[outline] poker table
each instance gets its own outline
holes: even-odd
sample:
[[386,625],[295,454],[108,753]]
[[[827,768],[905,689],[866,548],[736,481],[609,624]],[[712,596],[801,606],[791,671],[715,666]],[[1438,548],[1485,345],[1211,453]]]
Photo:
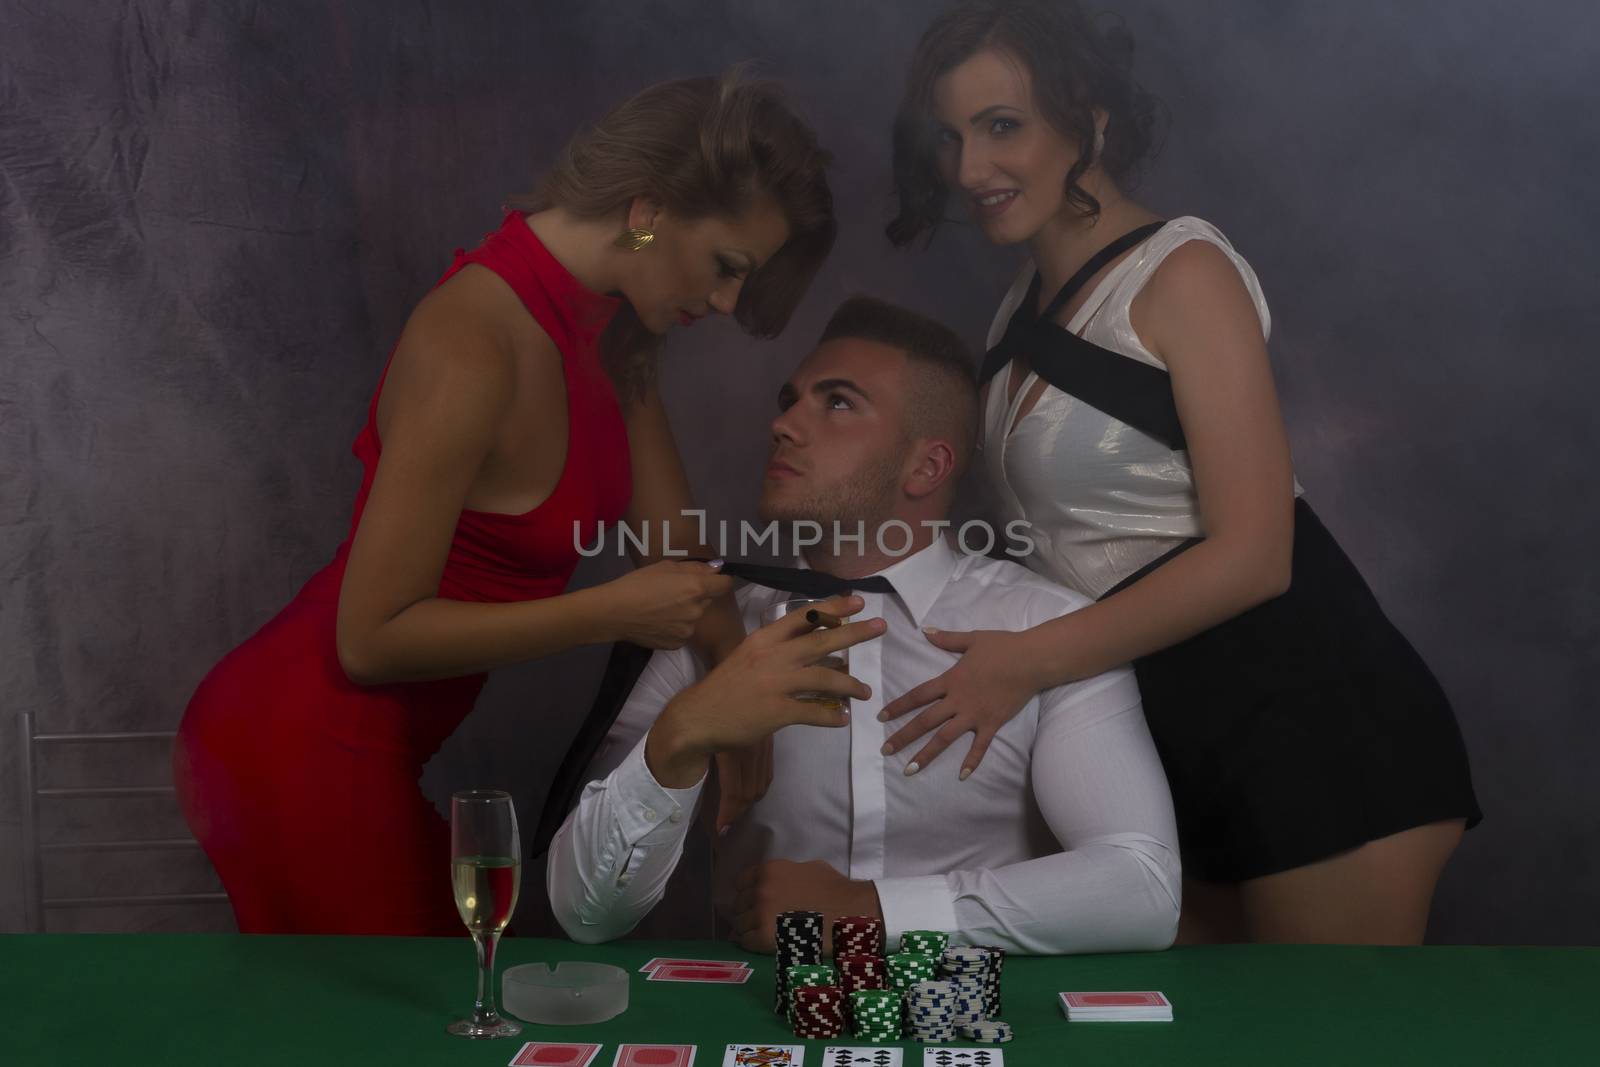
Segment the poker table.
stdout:
[[[10,1067],[84,1067],[101,1064],[218,1065],[505,1065],[524,1040],[603,1042],[593,1067],[610,1067],[618,1042],[696,1044],[695,1067],[719,1067],[728,1042],[799,1043],[771,1010],[773,960],[703,941],[624,941],[595,947],[554,940],[510,938],[501,943],[500,967],[535,961],[586,960],[620,965],[631,973],[629,1010],[604,1024],[576,1027],[526,1026],[522,1038],[475,1042],[446,1035],[445,1023],[469,1008],[474,989],[473,952],[466,939],[145,935],[15,935],[0,937],[0,1063]],[[1042,958],[1009,956],[1004,973],[1004,1016],[1015,1028],[1015,1040],[1002,1046],[1006,1065],[1126,1064],[1593,1063],[1600,1028],[1600,949],[1587,948],[1218,946],[1175,949],[1160,953]],[[1172,1023],[1068,1023],[1055,996],[1065,990],[1160,990],[1174,1002]],[[637,968],[654,956],[749,960],[756,973],[739,986],[646,982]],[[846,1034],[835,1042],[806,1041],[805,1067],[819,1067],[826,1044],[858,1044]],[[923,1046],[903,1041],[905,1067],[921,1067]]]

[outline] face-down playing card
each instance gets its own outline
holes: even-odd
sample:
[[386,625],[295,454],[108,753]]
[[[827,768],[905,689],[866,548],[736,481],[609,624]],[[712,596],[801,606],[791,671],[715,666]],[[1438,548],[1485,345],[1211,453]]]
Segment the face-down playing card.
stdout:
[[527,1042],[509,1062],[509,1067],[588,1067],[602,1047],[598,1044],[539,1042]]
[[613,1062],[613,1067],[691,1067],[695,1053],[695,1045],[624,1044],[619,1046]]

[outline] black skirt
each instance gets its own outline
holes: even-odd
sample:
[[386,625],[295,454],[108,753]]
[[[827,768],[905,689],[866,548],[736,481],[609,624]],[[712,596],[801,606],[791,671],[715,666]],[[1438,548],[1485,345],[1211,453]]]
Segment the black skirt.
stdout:
[[1186,873],[1207,881],[1235,882],[1307,865],[1396,832],[1442,820],[1465,817],[1468,828],[1481,821],[1463,739],[1444,691],[1414,649],[1385,615],[1358,571],[1304,500],[1296,502],[1292,582],[1288,592],[1204,633],[1135,662],[1145,713],[1171,785]]

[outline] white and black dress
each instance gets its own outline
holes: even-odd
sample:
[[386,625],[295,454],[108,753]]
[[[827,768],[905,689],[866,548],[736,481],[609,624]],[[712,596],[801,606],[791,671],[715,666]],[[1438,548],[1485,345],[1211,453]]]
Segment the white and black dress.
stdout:
[[[1410,644],[1386,617],[1363,579],[1301,496],[1296,482],[1293,576],[1288,592],[1202,634],[1136,661],[1145,712],[1172,787],[1186,872],[1205,880],[1237,881],[1298,867],[1402,830],[1449,818],[1480,822],[1463,740],[1444,692]],[[1131,303],[1167,255],[1188,240],[1212,242],[1236,264],[1268,335],[1270,316],[1254,272],[1223,236],[1203,219],[1183,217],[1145,227],[1106,248],[1039,313],[1038,279],[1031,267],[1022,272],[995,316],[983,373],[990,386],[983,417],[982,457],[1002,524],[1024,519],[1032,550],[1023,563],[1080,593],[1101,599],[1142,577],[1203,537],[1191,468],[1165,365],[1141,343],[1128,318]],[[1130,247],[1134,251],[1106,275],[1065,328],[1050,321],[1090,276]],[[1016,417],[1037,376],[1049,383],[1031,411]],[[1012,393],[1009,375],[1023,375],[1019,353],[1033,369]]]

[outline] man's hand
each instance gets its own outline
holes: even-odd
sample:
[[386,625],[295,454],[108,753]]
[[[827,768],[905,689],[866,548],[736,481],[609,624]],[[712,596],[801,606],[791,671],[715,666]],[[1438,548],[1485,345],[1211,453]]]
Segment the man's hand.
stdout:
[[801,863],[785,860],[772,860],[749,867],[739,876],[734,907],[736,939],[746,951],[769,953],[775,952],[775,925],[777,915],[785,911],[804,910],[821,912],[823,917],[824,954],[832,955],[831,930],[833,919],[849,916],[883,917],[876,887],[872,881],[852,881],[822,860]]
[[[880,636],[886,628],[883,619],[877,618],[816,631],[798,611],[752,633],[702,680],[682,691],[669,702],[647,736],[645,750],[646,765],[659,783],[668,788],[688,788],[702,779],[712,754],[752,746],[785,726],[797,724],[832,727],[849,725],[845,701],[871,697],[870,688],[855,678],[819,664],[832,653]],[[860,610],[864,603],[860,597],[841,597],[826,602],[820,607],[831,614],[846,615]],[[799,700],[793,694],[806,692],[825,693],[840,698],[840,707]]]

